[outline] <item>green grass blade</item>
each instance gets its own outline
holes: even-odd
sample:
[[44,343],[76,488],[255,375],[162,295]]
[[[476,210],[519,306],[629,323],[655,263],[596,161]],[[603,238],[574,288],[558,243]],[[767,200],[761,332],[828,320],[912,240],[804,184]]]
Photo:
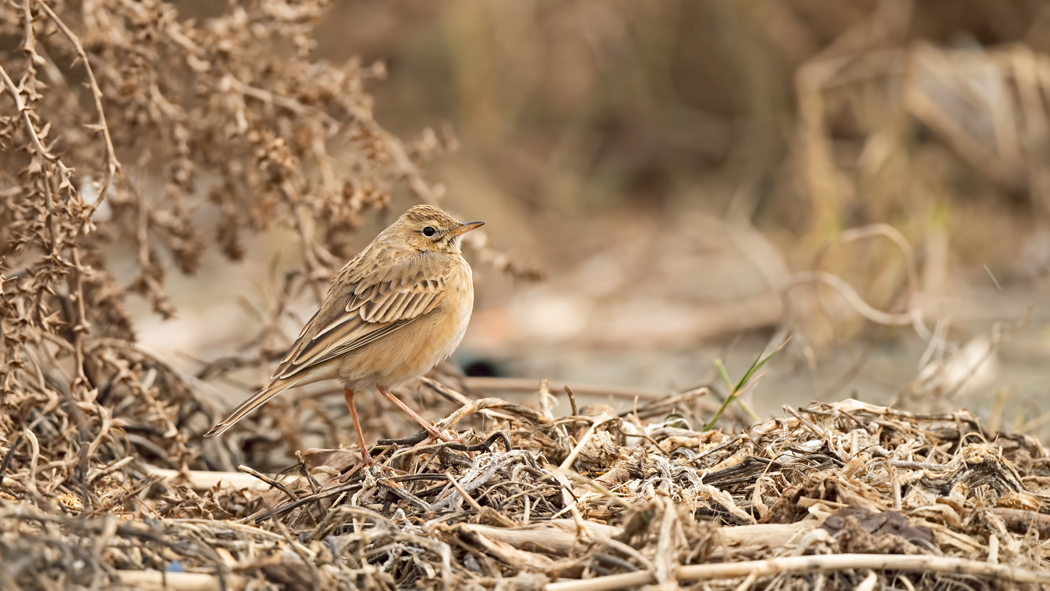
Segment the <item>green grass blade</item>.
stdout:
[[[734,387],[721,360],[715,359],[714,363],[717,370],[730,392],[726,399],[712,418],[703,428],[704,432],[711,430],[731,403],[738,397],[737,393],[744,389],[755,374],[759,370],[791,340],[790,335],[779,347],[763,358],[760,353],[738,384]],[[750,406],[744,405],[745,411],[754,421],[759,419]]]
[[714,362],[715,367],[725,386],[729,392],[731,394],[736,391],[725,367],[723,363],[720,359],[716,358]]
[[763,358],[760,351],[759,355],[733,390],[735,392],[743,388],[755,373],[760,369],[790,341],[791,337],[789,336],[784,342],[768,355]]

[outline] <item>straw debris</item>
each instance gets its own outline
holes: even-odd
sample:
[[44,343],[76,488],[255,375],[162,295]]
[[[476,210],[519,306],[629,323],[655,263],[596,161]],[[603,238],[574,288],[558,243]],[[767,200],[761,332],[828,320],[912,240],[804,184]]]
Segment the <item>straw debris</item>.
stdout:
[[[851,400],[802,408],[735,433],[696,432],[664,422],[612,415],[557,417],[492,398],[471,401],[437,424],[473,427],[454,431],[461,442],[416,444],[422,436],[376,446],[379,465],[354,470],[359,455],[352,449],[306,449],[295,464],[279,474],[154,471],[138,479],[119,477],[146,463],[136,457],[91,479],[89,499],[106,499],[104,508],[85,508],[75,494],[58,506],[33,502],[48,483],[40,479],[39,443],[4,453],[28,460],[5,472],[0,539],[7,588],[44,589],[41,577],[60,586],[71,581],[150,588],[167,576],[170,589],[235,588],[334,589],[338,588],[613,589],[652,583],[670,586],[704,580],[709,588],[853,588],[867,582],[900,588],[1011,588],[1050,583],[1046,568],[1048,452],[1036,439],[986,432],[970,413],[913,414]],[[691,403],[678,408],[672,421],[692,423],[715,408]]]

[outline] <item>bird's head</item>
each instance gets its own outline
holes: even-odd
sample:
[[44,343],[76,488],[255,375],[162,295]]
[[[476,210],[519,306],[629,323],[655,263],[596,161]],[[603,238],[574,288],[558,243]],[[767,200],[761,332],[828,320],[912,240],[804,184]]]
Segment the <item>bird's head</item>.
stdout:
[[461,236],[466,233],[481,226],[485,222],[477,221],[462,223],[436,207],[428,205],[416,205],[407,210],[399,219],[386,230],[412,247],[420,251],[439,252],[457,254],[461,252],[460,247]]

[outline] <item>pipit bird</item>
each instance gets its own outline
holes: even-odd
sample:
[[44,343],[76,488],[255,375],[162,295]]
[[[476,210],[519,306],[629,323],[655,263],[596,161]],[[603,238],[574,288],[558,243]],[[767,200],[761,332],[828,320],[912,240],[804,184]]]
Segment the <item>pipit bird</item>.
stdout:
[[374,388],[406,412],[434,438],[450,440],[388,390],[407,380],[423,374],[451,355],[463,338],[473,307],[472,269],[461,254],[461,235],[484,224],[480,221],[461,223],[433,205],[415,205],[383,231],[334,277],[318,312],[308,321],[266,386],[235,409],[204,436],[220,435],[245,416],[287,388],[336,378],[344,383],[344,396],[357,434],[364,463],[371,464],[354,401],[355,392]]

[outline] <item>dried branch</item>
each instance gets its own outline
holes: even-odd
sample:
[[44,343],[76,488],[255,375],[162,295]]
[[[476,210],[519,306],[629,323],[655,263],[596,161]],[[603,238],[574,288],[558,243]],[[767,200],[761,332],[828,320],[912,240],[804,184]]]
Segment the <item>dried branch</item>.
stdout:
[[[37,3],[62,32],[74,47],[78,57],[78,61],[82,63],[87,74],[88,80],[98,117],[98,124],[94,127],[103,134],[106,160],[104,167],[105,174],[99,188],[97,199],[88,206],[87,217],[90,218],[91,214],[101,205],[112,182],[114,177],[121,169],[113,143],[102,104],[103,94],[99,86],[87,55],[79,39],[45,1],[39,0]],[[27,21],[27,29],[31,29]],[[29,0],[25,3],[29,6]]]
[[[840,555],[790,557],[722,564],[691,565],[679,567],[673,572],[677,581],[689,581],[738,578],[752,575],[758,577],[787,573],[812,573],[867,569],[881,571],[929,572],[978,576],[1011,583],[1050,583],[1050,573],[1009,567],[960,558],[929,556],[884,556],[864,554],[838,554]],[[606,591],[655,583],[657,578],[650,572],[640,572],[578,581],[552,583],[545,586],[545,591]]]

